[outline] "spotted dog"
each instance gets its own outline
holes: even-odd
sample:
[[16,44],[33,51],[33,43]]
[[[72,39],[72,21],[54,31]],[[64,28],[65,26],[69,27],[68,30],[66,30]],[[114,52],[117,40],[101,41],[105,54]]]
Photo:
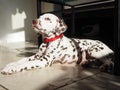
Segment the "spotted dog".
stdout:
[[87,62],[88,64],[88,56],[94,60],[99,60],[103,63],[102,64],[100,67],[100,69],[105,69],[107,65],[108,66],[109,66],[114,63],[112,62],[113,56],[113,52],[110,48],[100,41],[97,40],[83,39],[67,38],[63,33],[67,30],[67,26],[64,22],[64,21],[52,14],[48,13],[40,16],[38,19],[34,20],[33,21],[32,26],[35,31],[43,36],[44,42],[40,45],[39,50],[35,55],[29,57],[23,58],[23,59],[16,62],[11,63],[7,65],[6,66],[1,72],[3,73],[1,74],[10,74],[18,72],[21,72],[25,70],[29,70],[35,68],[41,68],[45,67],[50,66],[55,62],[66,63],[70,63],[75,62],[79,64],[81,65],[79,66],[84,66]]

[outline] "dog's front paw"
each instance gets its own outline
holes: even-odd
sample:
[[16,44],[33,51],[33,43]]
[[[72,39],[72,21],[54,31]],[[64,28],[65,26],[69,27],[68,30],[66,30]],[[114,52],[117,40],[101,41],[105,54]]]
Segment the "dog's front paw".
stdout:
[[11,63],[7,65],[6,64],[5,68],[2,68],[4,69],[0,72],[5,75],[9,75],[16,72],[16,64],[15,63]]
[[22,67],[24,64],[25,63],[29,60],[26,58],[24,58],[16,62],[11,63],[6,65],[4,69],[3,67],[3,70],[1,72],[2,74],[9,75],[14,73],[23,71]]

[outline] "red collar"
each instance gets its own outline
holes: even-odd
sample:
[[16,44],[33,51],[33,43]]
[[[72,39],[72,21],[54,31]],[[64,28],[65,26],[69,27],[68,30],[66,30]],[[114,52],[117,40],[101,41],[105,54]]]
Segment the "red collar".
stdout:
[[61,34],[52,38],[47,39],[46,37],[45,42],[46,43],[48,43],[56,40],[63,37],[64,34]]

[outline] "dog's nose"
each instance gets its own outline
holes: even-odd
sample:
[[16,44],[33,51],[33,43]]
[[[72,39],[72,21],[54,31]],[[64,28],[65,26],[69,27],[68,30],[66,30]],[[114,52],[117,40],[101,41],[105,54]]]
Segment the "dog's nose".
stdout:
[[32,22],[33,24],[37,24],[38,22],[38,20],[33,20]]

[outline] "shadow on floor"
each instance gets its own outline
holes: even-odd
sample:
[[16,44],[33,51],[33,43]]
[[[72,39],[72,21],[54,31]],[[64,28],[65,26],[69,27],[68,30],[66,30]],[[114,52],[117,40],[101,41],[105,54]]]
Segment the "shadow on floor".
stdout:
[[20,57],[24,57],[22,56],[27,57],[28,57],[33,55],[37,53],[38,49],[37,47],[24,47],[26,48],[21,48],[15,49],[20,52],[17,56]]

